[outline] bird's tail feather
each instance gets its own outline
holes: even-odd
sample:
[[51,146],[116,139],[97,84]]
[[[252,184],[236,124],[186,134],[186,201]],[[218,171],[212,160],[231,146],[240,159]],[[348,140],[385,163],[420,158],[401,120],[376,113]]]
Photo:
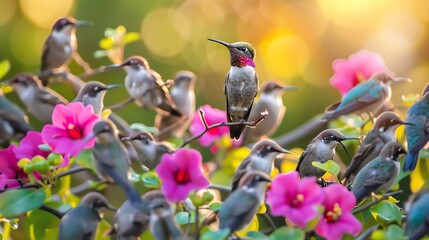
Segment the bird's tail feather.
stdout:
[[236,125],[234,126],[228,126],[229,132],[230,130],[230,135],[231,139],[235,139],[237,140],[239,139],[241,134],[244,130],[245,126],[243,125]]
[[419,152],[416,153],[409,151],[406,157],[403,167],[403,171],[413,171],[416,167],[418,160],[418,158]]

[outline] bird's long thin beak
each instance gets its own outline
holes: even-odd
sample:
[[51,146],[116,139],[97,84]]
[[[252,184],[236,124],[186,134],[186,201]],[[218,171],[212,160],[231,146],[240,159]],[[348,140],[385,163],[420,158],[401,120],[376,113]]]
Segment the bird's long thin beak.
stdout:
[[292,152],[286,149],[280,148],[282,149],[278,149],[276,150],[280,153],[285,153],[292,154]]
[[121,87],[123,86],[120,84],[110,84],[112,85],[108,85],[106,86],[106,90],[108,90]]
[[401,82],[402,81],[411,82],[413,81],[409,78],[403,77],[397,77],[393,79],[393,82]]
[[286,85],[282,87],[282,90],[285,91],[293,91],[300,90],[300,88],[294,86],[288,85]]
[[399,124],[404,125],[415,126],[415,124],[414,123],[406,122],[402,122]]
[[224,41],[219,40],[212,38],[208,38],[209,41],[211,41],[219,43],[229,48],[231,47],[230,43],[228,43]]
[[78,26],[86,26],[93,25],[93,22],[89,21],[87,21],[79,20],[75,22],[75,25]]
[[105,69],[113,69],[120,68],[124,66],[123,64],[113,64],[111,65],[105,66]]
[[360,140],[360,138],[356,137],[344,137],[345,138],[340,140],[342,141],[347,140]]
[[347,149],[344,144],[340,141],[339,142],[339,143],[346,153],[349,159],[350,159],[350,156],[347,150]]
[[111,205],[109,205],[105,207],[107,208],[105,209],[116,212],[118,209]]
[[134,138],[128,137],[124,137],[120,139],[123,141],[132,141],[136,139]]
[[90,140],[96,136],[96,135],[93,131],[91,134],[84,138],[84,142],[85,144],[90,141]]

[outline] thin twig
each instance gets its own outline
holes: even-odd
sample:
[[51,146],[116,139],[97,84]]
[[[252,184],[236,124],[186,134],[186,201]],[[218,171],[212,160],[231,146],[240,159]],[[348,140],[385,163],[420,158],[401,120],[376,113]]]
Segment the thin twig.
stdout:
[[377,230],[379,226],[379,224],[377,224],[373,226],[364,231],[361,235],[356,238],[356,240],[364,240],[369,239],[369,238],[373,232]]
[[59,218],[60,219],[62,218],[63,214],[57,210],[51,207],[46,205],[42,205],[40,208],[40,209],[50,213]]
[[107,66],[100,66],[100,67],[86,71],[84,73],[77,75],[78,77],[82,79],[86,79],[94,75],[105,72],[107,72],[105,71],[110,69],[105,67]]
[[127,105],[133,102],[135,100],[132,98],[130,98],[122,102],[106,107],[108,109],[114,110],[118,109],[122,109],[123,108]]
[[266,211],[262,216],[266,222],[270,227],[269,229],[265,229],[264,232],[264,233],[269,234],[277,229],[276,228],[276,227],[273,221],[270,216]]
[[196,230],[195,235],[195,239],[200,239],[200,234],[199,219],[199,209],[197,206],[195,209],[195,232]]
[[208,125],[205,119],[204,114],[205,116],[204,110],[200,108],[199,111],[200,119],[202,122],[206,130],[208,127]]
[[378,198],[374,201],[356,208],[351,211],[351,213],[355,215],[356,214],[370,208],[372,206],[377,204],[382,201],[387,199],[391,196],[402,193],[404,191],[402,190],[398,190],[398,191],[386,193],[381,196],[383,197]]
[[[268,116],[268,112],[263,112],[262,111],[261,116],[257,121],[251,122],[246,122],[242,121],[238,122],[224,122],[218,123],[208,126],[206,126],[204,131],[197,135],[191,137],[184,141],[183,144],[178,147],[178,148],[182,148],[191,142],[197,139],[198,139],[202,136],[207,132],[212,129],[223,126],[231,126],[244,125],[250,127],[254,127],[256,126],[263,120]],[[204,125],[204,120],[203,123]],[[205,125],[207,124],[206,122]]]

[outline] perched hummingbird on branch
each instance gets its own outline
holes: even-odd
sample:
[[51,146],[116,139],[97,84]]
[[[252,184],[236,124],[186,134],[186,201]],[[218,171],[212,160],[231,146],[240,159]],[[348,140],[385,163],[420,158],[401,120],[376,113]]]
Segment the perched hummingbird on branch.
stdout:
[[407,125],[405,128],[406,136],[408,147],[408,152],[403,168],[404,171],[413,171],[417,165],[419,153],[421,149],[428,145],[429,139],[429,84],[427,84],[422,94],[422,98],[411,106],[407,112],[406,121],[411,123],[414,125]]
[[377,117],[374,124],[372,128],[365,136],[365,137],[351,161],[348,167],[342,176],[340,180],[346,179],[344,185],[348,187],[353,183],[355,177],[362,168],[369,162],[377,157],[380,153],[383,148],[387,143],[392,141],[396,141],[395,130],[401,125],[410,125],[411,123],[402,121],[396,113],[388,111],[381,114]]
[[269,114],[265,120],[260,122],[256,127],[252,128],[245,128],[243,135],[243,143],[245,144],[253,140],[258,141],[262,136],[270,137],[277,129],[281,123],[284,117],[286,111],[286,107],[283,104],[282,96],[285,91],[297,90],[298,88],[273,81],[270,81],[263,84],[260,96],[258,101],[253,107],[249,117],[249,121],[257,121],[260,117],[260,113],[267,110]]
[[322,177],[326,173],[324,170],[317,168],[312,165],[312,162],[317,162],[324,163],[330,160],[334,160],[335,152],[335,147],[339,145],[343,148],[348,155],[347,149],[341,141],[348,140],[359,140],[359,138],[351,137],[347,137],[338,131],[333,129],[327,129],[318,134],[313,140],[311,140],[304,152],[301,155],[296,169],[299,173],[301,177],[314,176],[318,179]]
[[282,153],[291,153],[291,152],[281,147],[275,142],[269,139],[265,139],[257,142],[253,147],[249,156],[246,157],[241,163],[236,170],[233,177],[232,182],[231,192],[235,191],[238,187],[239,183],[241,179],[248,171],[252,170],[256,170],[261,171],[269,175],[271,174],[276,156]]
[[357,174],[351,187],[351,192],[355,195],[357,204],[364,198],[369,195],[373,192],[377,193],[380,191],[386,191],[390,189],[393,185],[396,178],[399,174],[399,170],[400,164],[398,158],[400,154],[406,154],[405,150],[401,144],[396,142],[388,142],[383,148],[380,154],[380,156],[372,160],[361,169]]
[[91,82],[86,82],[81,88],[78,93],[76,97],[73,101],[76,102],[82,102],[84,106],[90,105],[93,106],[94,112],[99,116],[102,112],[104,107],[103,100],[107,90],[108,90],[119,87],[121,86],[117,84],[110,85],[106,85],[103,83],[96,81],[89,81]]
[[53,26],[50,34],[46,40],[43,47],[41,62],[41,72],[40,77],[44,86],[48,85],[49,74],[52,74],[52,71],[65,65],[76,52],[77,46],[76,34],[76,30],[78,26],[86,25],[90,25],[92,22],[84,21],[79,21],[71,17],[62,18],[57,20]]
[[187,239],[182,230],[177,222],[175,217],[174,212],[170,204],[165,199],[161,198],[157,198],[152,201],[150,205],[151,210],[150,219],[150,230],[155,240],[183,240]]
[[61,219],[59,226],[59,231],[58,240],[65,240],[90,239],[94,239],[97,229],[99,221],[102,219],[102,211],[105,209],[115,211],[117,210],[109,204],[107,199],[104,196],[97,192],[90,192],[84,196],[78,206],[68,211]]
[[173,85],[170,89],[170,94],[172,99],[176,106],[178,111],[182,114],[182,118],[174,115],[167,115],[158,113],[155,119],[155,127],[159,129],[159,133],[156,134],[156,138],[159,142],[167,139],[173,136],[178,137],[182,137],[184,133],[188,128],[191,122],[195,112],[195,94],[194,87],[196,79],[195,74],[189,71],[179,71],[175,76]]
[[406,220],[405,229],[405,233],[409,240],[415,240],[422,239],[425,235],[429,234],[429,203],[428,205],[429,197],[429,187],[427,181],[418,192],[410,196],[409,200],[405,205],[405,209],[407,213]]
[[392,82],[405,81],[411,82],[411,80],[407,78],[394,78],[390,75],[386,73],[376,73],[366,81],[359,84],[346,93],[340,102],[331,105],[326,108],[326,114],[321,120],[325,122],[336,118],[342,115],[353,113],[369,113],[371,115],[382,107],[386,103],[390,101],[391,95],[391,89],[390,85]]
[[229,229],[231,233],[241,230],[251,223],[252,219],[256,214],[265,197],[267,182],[272,182],[269,176],[263,172],[259,171],[249,171],[240,180],[237,190],[231,193],[222,205],[219,211],[219,229]]
[[[258,91],[258,77],[255,71],[255,65],[254,60],[255,54],[255,50],[252,45],[246,42],[241,42],[229,43],[215,39],[209,38],[208,40],[219,43],[227,47],[230,53],[230,61],[231,67],[225,79],[224,92],[226,96],[226,104],[227,122],[245,122],[248,120],[252,107],[253,103]],[[244,125],[236,125],[234,126],[228,126],[230,133],[230,138],[238,140],[245,127]]]
[[31,74],[25,73],[21,73],[3,83],[10,85],[18,95],[20,99],[26,106],[28,112],[29,112],[44,123],[51,122],[53,110],[57,104],[66,104],[69,102],[59,94],[52,90],[46,87],[43,87],[41,81],[37,77]]
[[125,86],[132,99],[139,105],[146,108],[154,109],[158,112],[167,115],[171,114],[178,116],[182,115],[176,107],[170,95],[167,87],[158,73],[150,68],[146,59],[140,56],[131,56],[121,64],[108,65],[107,68],[116,68],[121,67],[126,71],[127,75],[125,79]]

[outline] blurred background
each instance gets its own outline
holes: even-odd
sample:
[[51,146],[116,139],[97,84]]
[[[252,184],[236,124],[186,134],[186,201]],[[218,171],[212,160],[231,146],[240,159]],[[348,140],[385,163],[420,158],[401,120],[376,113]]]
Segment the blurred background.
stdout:
[[[247,41],[256,48],[256,67],[260,81],[277,80],[299,87],[302,91],[286,93],[283,98],[288,109],[282,126],[275,136],[291,130],[313,116],[322,112],[327,105],[339,100],[341,96],[337,90],[329,85],[329,78],[333,75],[332,62],[338,58],[345,58],[363,48],[381,54],[390,70],[398,76],[411,77],[414,82],[393,87],[393,102],[400,102],[401,95],[409,92],[420,93],[429,76],[429,49],[426,45],[429,41],[429,24],[429,1],[405,1],[379,0],[376,5],[372,0],[311,0],[307,1],[263,0],[225,0],[209,1],[187,0],[183,1],[159,0],[155,1],[71,0],[18,0],[0,0],[0,60],[8,59],[13,65],[6,79],[21,71],[37,72],[40,66],[40,59],[42,46],[54,22],[60,17],[69,16],[94,22],[93,26],[79,28],[77,32],[79,54],[94,67],[110,64],[107,58],[94,58],[94,52],[100,48],[99,40],[103,38],[105,29],[124,25],[129,32],[140,32],[141,40],[126,46],[125,57],[132,55],[141,55],[147,58],[152,68],[159,72],[165,80],[173,77],[175,72],[182,69],[194,71],[198,77],[196,88],[197,106],[208,104],[224,110],[224,96],[222,90],[225,76],[229,68],[229,56],[226,48],[208,41],[208,36],[230,42]],[[141,122],[153,126],[154,111],[143,111],[132,104],[117,112],[131,122]],[[90,79],[111,83],[122,83],[125,75],[124,71],[118,70],[94,76]],[[128,98],[124,88],[107,93],[106,106]],[[71,89],[58,85],[53,88],[61,92],[69,99],[74,98]],[[72,63],[71,68],[74,74],[84,71]],[[15,93],[10,93],[10,98],[16,98]]]

